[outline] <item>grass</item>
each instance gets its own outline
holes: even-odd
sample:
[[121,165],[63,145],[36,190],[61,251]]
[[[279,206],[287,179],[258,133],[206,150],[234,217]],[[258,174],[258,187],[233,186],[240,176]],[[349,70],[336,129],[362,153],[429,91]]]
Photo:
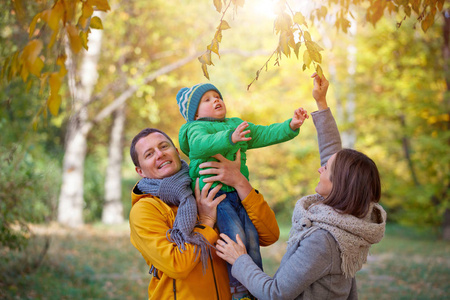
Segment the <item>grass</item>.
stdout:
[[[26,251],[19,253],[0,249],[0,299],[147,299],[147,287],[150,277],[146,263],[140,254],[130,243],[128,224],[118,226],[89,225],[77,230],[67,230],[54,225],[45,227],[39,226],[34,227],[35,237]],[[372,247],[368,262],[357,275],[359,299],[450,299],[450,242],[436,240],[436,234],[428,230],[420,230],[390,225],[382,242]],[[265,271],[269,274],[274,274],[284,253],[289,227],[281,226],[281,240],[274,245],[262,249]],[[31,272],[26,272],[26,266],[32,266],[47,237],[50,237],[50,246],[47,254],[38,268]]]

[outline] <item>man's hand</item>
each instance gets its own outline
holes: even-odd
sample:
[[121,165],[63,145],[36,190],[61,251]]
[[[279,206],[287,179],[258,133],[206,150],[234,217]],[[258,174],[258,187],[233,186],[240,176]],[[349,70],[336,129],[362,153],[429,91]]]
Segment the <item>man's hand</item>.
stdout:
[[290,123],[290,128],[294,131],[301,127],[302,123],[303,125],[304,120],[309,118],[309,116],[307,113],[307,111],[302,108],[297,108],[299,109],[295,110],[294,115]]
[[248,122],[244,121],[236,128],[232,135],[232,141],[234,144],[240,141],[248,141],[252,139],[251,137],[245,137],[245,135],[250,133],[250,130],[245,130],[249,125],[248,126]]
[[252,187],[244,175],[240,172],[241,162],[241,154],[239,149],[236,154],[236,157],[234,161],[229,160],[220,154],[212,156],[219,161],[204,162],[198,167],[202,170],[198,171],[200,175],[216,175],[204,179],[203,181],[206,183],[212,183],[216,181],[222,182],[222,183],[235,188],[239,196],[242,200],[246,198],[253,188]]
[[214,198],[222,186],[221,183],[215,187],[208,193],[208,192],[211,187],[212,183],[209,183],[204,186],[201,193],[199,187],[199,178],[196,181],[195,196],[197,203],[198,214],[200,223],[208,226],[213,228],[216,222],[217,218],[217,207],[220,202],[227,196],[224,194],[220,196],[215,199]]

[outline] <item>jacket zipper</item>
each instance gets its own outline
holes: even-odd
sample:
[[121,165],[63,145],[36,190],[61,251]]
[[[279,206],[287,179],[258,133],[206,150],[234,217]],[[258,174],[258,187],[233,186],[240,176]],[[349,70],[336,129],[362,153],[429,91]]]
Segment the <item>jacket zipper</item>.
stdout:
[[210,252],[209,255],[209,256],[211,263],[212,270],[214,281],[216,291],[216,295],[218,300],[220,299],[219,296],[217,284],[216,279],[214,268],[212,257]]

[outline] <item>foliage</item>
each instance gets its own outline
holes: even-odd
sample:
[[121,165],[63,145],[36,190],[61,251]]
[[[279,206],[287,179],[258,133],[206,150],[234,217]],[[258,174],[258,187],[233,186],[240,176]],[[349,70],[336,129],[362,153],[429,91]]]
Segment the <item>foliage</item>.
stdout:
[[[9,83],[14,77],[19,77],[30,87],[35,79],[39,79],[42,95],[44,87],[48,84],[50,88],[50,93],[45,106],[37,113],[47,115],[47,108],[54,117],[58,114],[62,99],[60,93],[60,89],[66,74],[65,62],[68,55],[76,54],[83,48],[87,50],[88,39],[91,29],[103,29],[101,19],[97,16],[93,16],[94,11],[108,11],[110,8],[107,0],[81,0],[71,1],[57,0],[52,3],[51,7],[47,7],[47,1],[43,2],[44,8],[34,16],[28,26],[29,40],[27,44],[5,58],[2,66],[1,79],[6,78]],[[25,21],[27,8],[35,5],[21,0],[14,0],[11,4],[9,9],[10,13],[18,16],[21,20]],[[70,48],[63,45],[67,38]],[[45,46],[48,51],[43,51]],[[71,50],[72,54],[67,52]]]
[[9,149],[2,148],[0,159],[0,172],[2,180],[0,182],[0,213],[0,246],[12,249],[20,249],[27,244],[27,240],[30,234],[28,223],[38,223],[51,220],[53,216],[55,205],[54,199],[55,185],[53,180],[49,174],[42,171],[34,161],[30,154],[24,151],[19,147]]
[[[385,13],[400,15],[403,19],[396,23],[398,27],[414,13],[417,17],[417,23],[421,23],[421,28],[425,33],[433,24],[438,13],[444,10],[445,0],[399,0],[393,1],[379,0],[375,1],[369,0],[330,0],[314,1],[311,8],[306,16],[300,10],[294,11],[286,0],[279,0],[276,6],[276,17],[274,21],[274,31],[279,37],[278,46],[263,66],[256,73],[255,79],[249,84],[248,89],[258,79],[262,69],[267,69],[269,62],[276,53],[275,65],[279,65],[282,54],[289,58],[292,48],[298,60],[301,44],[305,43],[306,49],[303,53],[303,70],[310,67],[312,61],[316,72],[322,76],[323,72],[321,67],[322,59],[320,52],[324,49],[313,41],[308,30],[307,18],[313,27],[315,22],[321,22],[330,21],[337,30],[346,33],[351,26],[351,19],[355,19],[351,12],[363,6],[366,12],[365,21],[375,26]],[[204,54],[199,57],[204,76],[209,79],[207,65],[213,65],[210,53],[216,53],[220,58],[219,49],[219,44],[222,40],[222,31],[231,28],[224,17],[232,3],[234,7],[234,12],[238,12],[236,8],[244,6],[245,0],[220,0],[212,0],[217,12],[223,13],[213,39]]]
[[357,103],[355,123],[350,125],[356,129],[358,136],[357,146],[367,149],[368,154],[376,160],[382,174],[384,195],[382,200],[389,210],[390,220],[411,224],[440,224],[444,210],[450,206],[450,199],[447,194],[450,183],[450,163],[448,153],[449,132],[446,127],[450,119],[448,112],[448,93],[446,89],[443,57],[440,52],[442,39],[440,30],[430,31],[426,34],[415,33],[409,25],[404,31],[392,30],[388,21],[380,21],[378,30],[366,35],[364,39],[359,40],[355,87]]

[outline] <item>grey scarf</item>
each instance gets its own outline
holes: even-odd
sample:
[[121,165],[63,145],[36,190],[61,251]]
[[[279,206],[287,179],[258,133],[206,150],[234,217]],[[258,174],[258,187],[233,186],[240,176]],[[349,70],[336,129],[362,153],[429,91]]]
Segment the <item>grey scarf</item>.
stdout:
[[189,166],[185,161],[181,160],[182,164],[180,171],[173,175],[162,179],[156,179],[144,178],[139,181],[137,185],[142,192],[148,193],[159,198],[166,204],[171,205],[178,206],[178,210],[175,219],[173,227],[167,231],[166,235],[168,240],[176,244],[182,254],[186,250],[185,243],[189,243],[195,245],[196,259],[200,255],[204,272],[207,266],[207,259],[210,252],[209,243],[201,233],[195,232],[193,230],[197,222],[197,204],[191,188],[191,179],[189,175]]
[[341,267],[342,273],[347,277],[354,277],[357,271],[361,269],[363,264],[367,261],[368,252],[371,245],[380,242],[384,235],[386,220],[386,212],[379,204],[371,203],[368,214],[363,218],[358,218],[348,214],[342,214],[338,212],[331,207],[320,203],[324,199],[321,195],[316,194],[301,198],[297,203],[295,207],[292,219],[292,226],[288,243],[288,248],[297,245],[298,242],[320,228],[329,232],[335,239],[340,249],[342,262]]

